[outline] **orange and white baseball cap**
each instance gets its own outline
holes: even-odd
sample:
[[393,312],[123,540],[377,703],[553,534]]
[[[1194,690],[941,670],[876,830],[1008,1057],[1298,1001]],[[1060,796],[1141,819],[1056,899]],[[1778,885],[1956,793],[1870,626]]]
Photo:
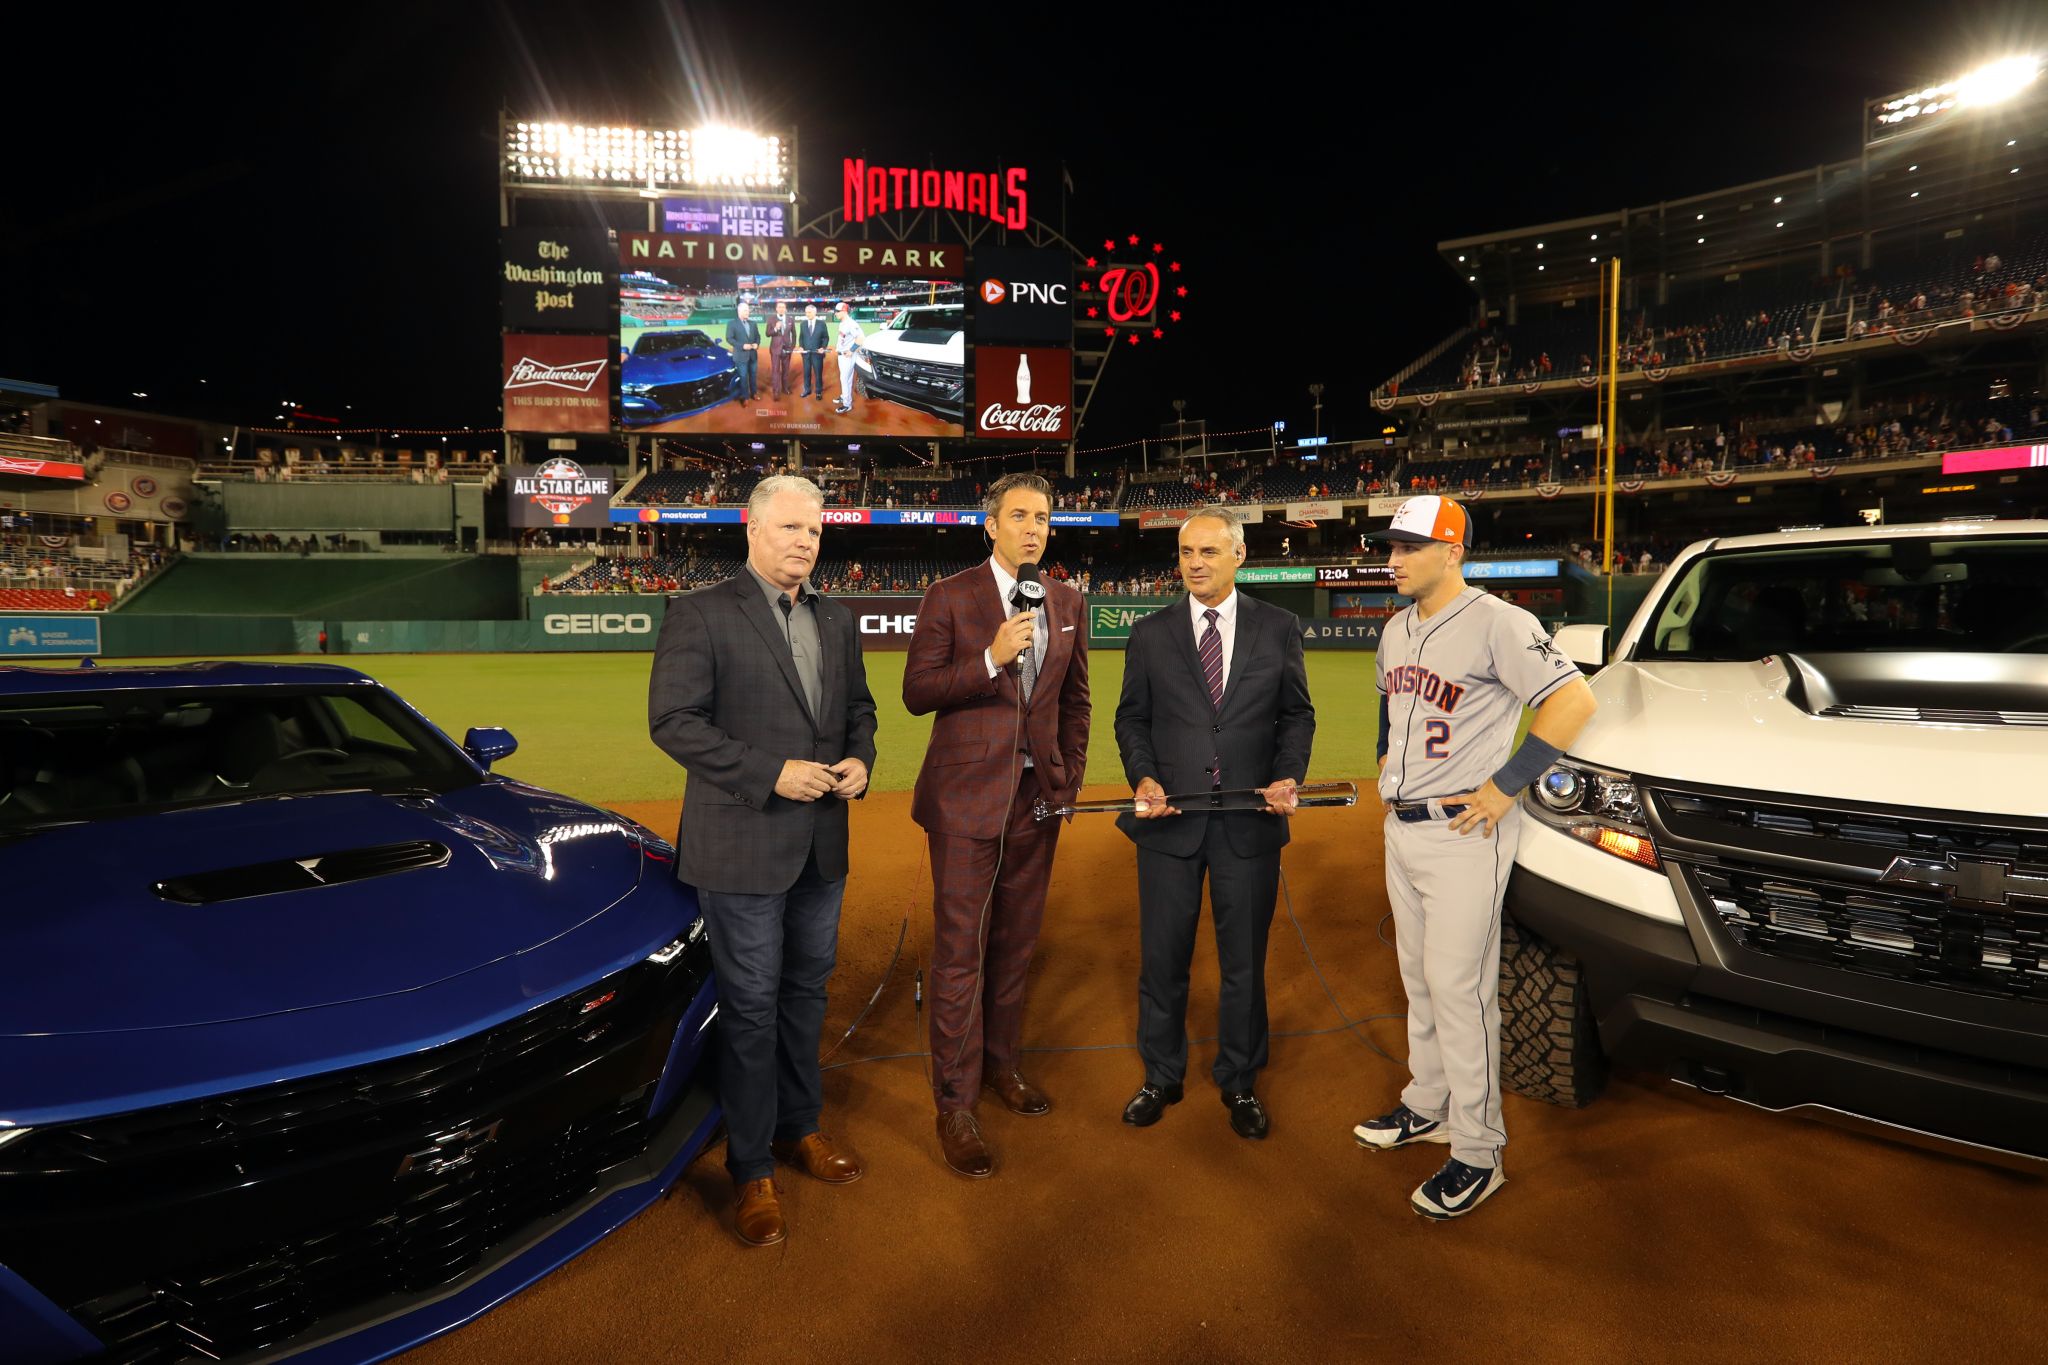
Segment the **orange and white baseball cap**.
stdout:
[[1420,495],[1409,498],[1400,505],[1388,527],[1369,536],[1372,541],[1426,544],[1436,542],[1471,546],[1471,523],[1465,508],[1454,500],[1436,495]]

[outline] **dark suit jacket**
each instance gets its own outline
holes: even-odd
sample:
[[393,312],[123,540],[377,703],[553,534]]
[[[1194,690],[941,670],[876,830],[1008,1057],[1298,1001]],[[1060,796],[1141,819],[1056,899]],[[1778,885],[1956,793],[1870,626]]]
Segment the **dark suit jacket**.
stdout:
[[785,761],[796,757],[830,764],[850,755],[874,770],[876,715],[853,617],[846,607],[821,596],[814,607],[821,645],[821,715],[812,717],[781,626],[755,580],[744,571],[734,579],[669,600],[657,643],[650,681],[649,714],[653,741],[687,770],[689,779],[678,835],[677,877],[701,889],[748,894],[775,894],[793,886],[815,848],[820,875],[828,879],[845,877],[847,869],[847,810],[844,801],[829,795],[809,803],[789,800],[773,792]]
[[[938,713],[913,798],[912,818],[929,832],[996,839],[1016,789],[1019,682],[1015,662],[989,679],[983,653],[1012,611],[1001,598],[990,564],[986,561],[932,585],[923,598],[906,660],[902,699],[912,715]],[[1022,746],[1033,760],[1041,794],[1053,804],[1071,800],[1083,781],[1091,711],[1088,682],[1086,607],[1079,592],[1062,583],[1046,581],[1047,648],[1023,721]]]
[[771,317],[769,323],[771,339],[771,354],[787,355],[793,348],[799,321],[793,316],[786,315],[779,317]]
[[[1315,725],[1298,619],[1290,612],[1239,592],[1233,648],[1220,711],[1213,707],[1198,657],[1186,593],[1141,620],[1131,629],[1115,729],[1127,777],[1132,786],[1152,777],[1171,795],[1208,789],[1211,758],[1220,758],[1226,788],[1261,787],[1282,779],[1305,780]],[[1243,857],[1276,851],[1289,841],[1289,819],[1260,812],[1209,815],[1183,802],[1182,814],[1152,821],[1120,814],[1117,824],[1135,843],[1178,856],[1191,856],[1202,843],[1208,819],[1225,820],[1233,849]]]
[[806,352],[827,350],[830,346],[830,337],[826,322],[822,319],[815,322],[801,320],[797,325],[798,347]]
[[760,337],[758,324],[751,319],[743,320],[736,318],[727,323],[726,339],[730,348],[737,354],[744,344],[758,344]]

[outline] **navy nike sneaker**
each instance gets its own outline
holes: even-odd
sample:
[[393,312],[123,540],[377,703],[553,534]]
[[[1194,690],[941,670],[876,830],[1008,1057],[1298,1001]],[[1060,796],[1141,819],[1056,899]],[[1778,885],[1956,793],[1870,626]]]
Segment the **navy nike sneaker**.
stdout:
[[1447,1220],[1468,1214],[1506,1182],[1501,1167],[1475,1167],[1453,1158],[1414,1192],[1410,1204],[1419,1215],[1434,1220]]
[[1442,1120],[1426,1118],[1401,1103],[1391,1113],[1364,1121],[1354,1127],[1354,1138],[1361,1147],[1370,1150],[1387,1150],[1419,1142],[1449,1143],[1449,1134]]

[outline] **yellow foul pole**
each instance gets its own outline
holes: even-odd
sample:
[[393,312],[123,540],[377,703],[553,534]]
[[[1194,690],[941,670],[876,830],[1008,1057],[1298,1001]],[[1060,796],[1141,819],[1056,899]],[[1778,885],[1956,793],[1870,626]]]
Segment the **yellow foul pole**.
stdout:
[[1612,258],[1608,293],[1609,312],[1607,330],[1608,341],[1606,422],[1603,433],[1606,445],[1606,474],[1602,501],[1604,505],[1604,530],[1603,571],[1608,581],[1608,600],[1607,623],[1611,634],[1613,623],[1614,490],[1617,456],[1618,401],[1618,330],[1621,263],[1618,257]]

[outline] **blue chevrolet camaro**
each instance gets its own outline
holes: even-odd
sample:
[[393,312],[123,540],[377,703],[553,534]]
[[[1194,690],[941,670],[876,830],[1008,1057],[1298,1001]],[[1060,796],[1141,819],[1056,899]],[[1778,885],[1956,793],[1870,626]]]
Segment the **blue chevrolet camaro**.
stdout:
[[340,666],[209,664],[170,667],[0,670],[0,1360],[212,1361],[272,1353],[319,1361],[379,1360],[469,1319],[571,1258],[660,1197],[719,1121],[707,1068],[714,993],[694,892],[674,879],[672,846],[624,817],[489,772],[515,745],[504,730],[472,729],[460,746],[374,680]]
[[737,363],[732,353],[701,330],[643,331],[624,360],[621,372],[621,411],[623,425],[638,426],[694,415],[723,403],[738,393]]

